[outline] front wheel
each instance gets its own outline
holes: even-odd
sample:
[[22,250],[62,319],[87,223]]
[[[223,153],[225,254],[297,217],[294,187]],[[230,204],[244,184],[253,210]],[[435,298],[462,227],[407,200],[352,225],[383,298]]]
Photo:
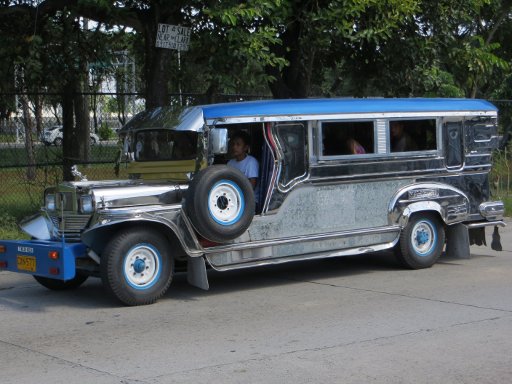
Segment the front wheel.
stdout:
[[131,229],[119,233],[108,243],[101,257],[100,268],[101,277],[104,285],[110,293],[126,305],[143,305],[153,303],[165,294],[171,283],[173,271],[173,261],[171,257],[169,243],[163,236],[156,232],[148,229]]
[[445,234],[443,225],[437,215],[430,213],[412,215],[407,225],[400,235],[400,241],[396,248],[396,255],[398,260],[406,267],[413,269],[429,268],[437,261],[442,252],[445,240]]

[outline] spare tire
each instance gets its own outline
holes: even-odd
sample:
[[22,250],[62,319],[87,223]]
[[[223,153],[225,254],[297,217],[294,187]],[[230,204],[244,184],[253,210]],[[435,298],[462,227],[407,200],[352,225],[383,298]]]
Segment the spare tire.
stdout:
[[254,193],[251,184],[246,176],[237,169],[223,165],[215,165],[206,168],[197,173],[192,180],[186,193],[185,210],[194,227],[201,236],[208,240],[221,243],[237,238],[247,230],[254,216],[255,206]]

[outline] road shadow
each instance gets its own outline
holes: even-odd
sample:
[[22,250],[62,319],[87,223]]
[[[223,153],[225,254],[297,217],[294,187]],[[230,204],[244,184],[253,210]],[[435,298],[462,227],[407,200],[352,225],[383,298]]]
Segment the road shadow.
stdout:
[[[221,272],[212,269],[208,269],[209,290],[205,291],[188,284],[186,273],[182,272],[175,275],[169,291],[158,301],[166,303],[174,301],[193,301],[211,296],[228,294],[247,290],[264,289],[301,283],[308,281],[320,283],[335,278],[352,277],[356,275],[368,275],[385,271],[402,271],[406,270],[396,259],[391,250],[373,253],[349,256],[294,262]],[[52,291],[40,286],[34,279],[25,280],[20,284],[9,284],[0,290],[0,305],[15,310],[27,312],[39,312],[44,311],[54,306],[61,306],[81,308],[121,308],[126,307],[109,294],[103,286],[100,279],[91,277],[78,289],[70,291]],[[456,266],[461,265],[463,260],[457,258],[449,257],[443,252],[438,264]],[[471,258],[490,257],[496,257],[491,255],[471,254]]]

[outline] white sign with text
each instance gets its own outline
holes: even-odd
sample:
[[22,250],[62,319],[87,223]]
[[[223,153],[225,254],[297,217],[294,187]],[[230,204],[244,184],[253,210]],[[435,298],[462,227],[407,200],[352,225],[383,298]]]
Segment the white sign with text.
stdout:
[[180,51],[186,51],[189,49],[191,29],[187,27],[185,27],[167,24],[159,24],[157,33],[156,42],[155,46],[161,48],[172,49]]

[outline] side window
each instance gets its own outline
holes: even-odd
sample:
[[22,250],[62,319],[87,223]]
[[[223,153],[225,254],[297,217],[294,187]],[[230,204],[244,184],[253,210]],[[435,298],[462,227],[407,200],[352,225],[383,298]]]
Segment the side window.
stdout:
[[436,120],[434,119],[425,119],[421,120],[389,120],[389,130],[390,150],[392,153],[416,151],[428,151],[437,149]]
[[281,186],[286,187],[290,185],[294,180],[302,178],[307,174],[306,153],[306,129],[304,124],[294,123],[285,123],[283,124],[278,124],[274,127],[280,151],[283,157],[283,167],[279,182]]
[[443,127],[445,139],[444,141],[446,165],[449,168],[460,168],[463,164],[463,142],[462,131],[463,123],[462,119],[450,119],[446,118],[444,122]]
[[322,147],[320,152],[323,157],[370,154],[374,152],[374,121],[339,121],[337,122],[323,122],[321,125],[321,143]]

